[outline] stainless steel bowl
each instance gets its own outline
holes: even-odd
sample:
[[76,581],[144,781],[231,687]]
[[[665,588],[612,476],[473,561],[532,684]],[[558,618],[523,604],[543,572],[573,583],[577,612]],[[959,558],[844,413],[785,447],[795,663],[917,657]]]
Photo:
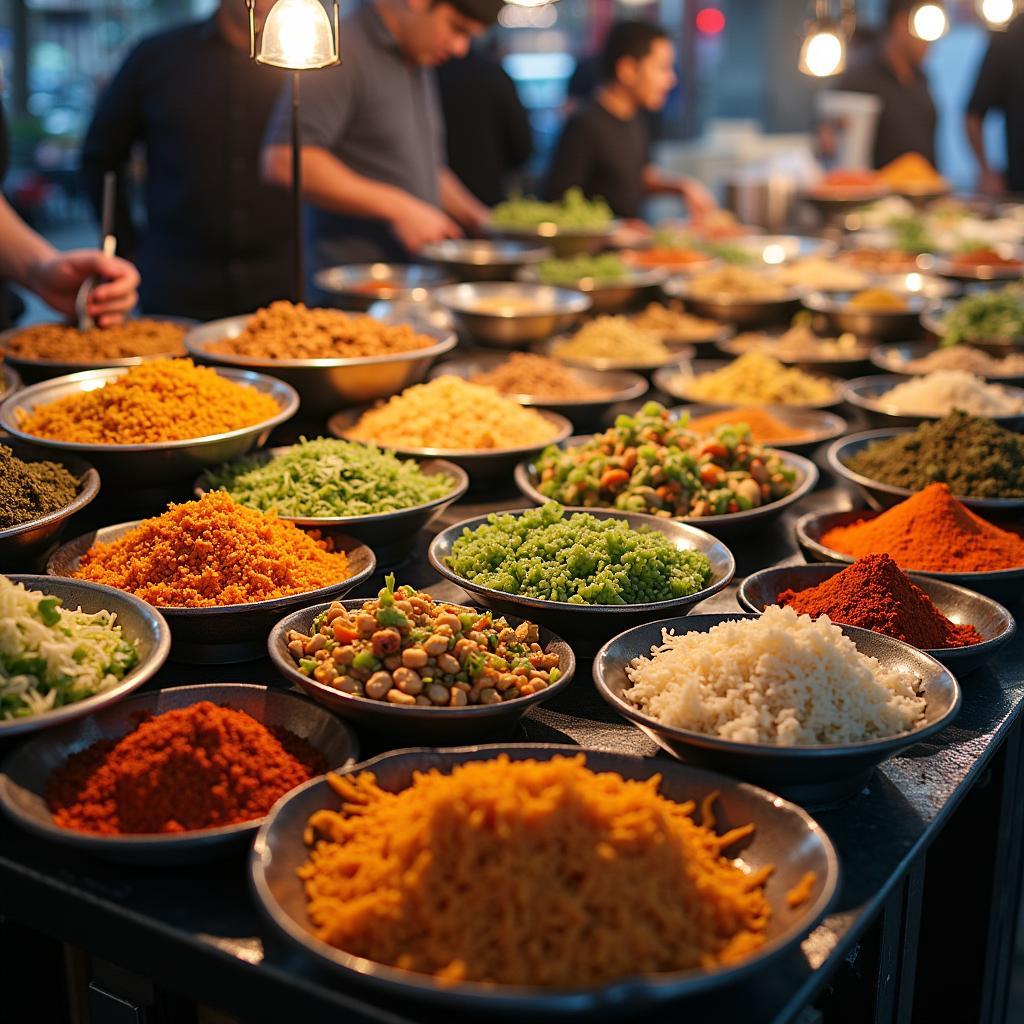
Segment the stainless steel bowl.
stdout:
[[733,296],[725,293],[712,297],[693,293],[691,278],[675,277],[665,282],[663,289],[667,295],[684,301],[687,311],[696,315],[734,324],[741,328],[751,328],[789,322],[800,306],[800,300],[805,291],[797,288],[788,288],[782,296],[772,299],[757,299]]
[[94,390],[130,371],[126,367],[86,371],[38,383],[19,392],[0,404],[0,426],[17,438],[53,452],[80,456],[95,466],[107,484],[129,484],[135,488],[164,487],[171,480],[187,480],[206,467],[237,458],[264,444],[273,428],[289,419],[299,408],[299,396],[288,384],[266,375],[246,371],[215,368],[220,376],[235,383],[246,385],[271,396],[279,404],[279,413],[249,427],[205,437],[145,444],[110,445],[80,443],[37,437],[26,432],[19,425],[20,414],[30,414],[35,408],[69,396]]
[[432,290],[451,283],[455,278],[436,267],[408,264],[374,263],[338,266],[322,269],[314,274],[314,283],[317,288],[333,297],[338,305],[348,310],[365,311],[375,302],[381,300],[408,300],[421,301],[428,298]]
[[72,517],[87,506],[99,493],[100,477],[96,470],[86,461],[13,438],[0,437],[0,445],[10,448],[16,457],[27,462],[51,461],[62,465],[79,481],[78,491],[74,500],[66,506],[48,514],[5,529],[0,529],[0,560],[5,566],[24,565],[48,547],[58,536]]
[[[28,359],[9,352],[9,345],[22,329],[14,328],[0,333],[0,357],[13,369],[17,369],[24,381],[29,384],[92,369],[128,367],[163,358],[172,358],[183,353],[164,353],[142,356],[74,362],[62,359]],[[145,319],[178,324],[187,329],[197,326],[199,322],[193,319],[171,316],[145,317]]]
[[439,266],[458,282],[470,282],[510,280],[520,267],[537,263],[552,256],[552,249],[546,245],[527,242],[480,239],[447,239],[424,246],[419,252],[419,256]]
[[928,655],[887,636],[852,627],[840,627],[862,654],[877,659],[885,669],[911,672],[923,681],[922,693],[928,698],[924,723],[915,730],[887,738],[854,743],[807,746],[781,746],[764,743],[742,743],[658,722],[632,704],[623,694],[631,686],[625,669],[637,656],[650,656],[652,648],[661,645],[663,631],[706,633],[723,622],[758,619],[756,614],[718,614],[645,623],[616,637],[600,650],[593,665],[594,681],[603,698],[620,714],[635,724],[666,751],[686,761],[745,778],[811,808],[833,807],[857,794],[867,784],[875,768],[887,758],[938,733],[953,721],[961,705],[960,687],[950,671]]
[[[933,658],[962,675],[983,665],[1014,636],[1016,629],[1015,619],[1003,605],[963,587],[909,572],[910,578],[928,597],[945,617],[957,624],[972,624],[983,638],[981,642],[960,648],[922,649]],[[736,596],[742,609],[760,614],[767,606],[776,604],[778,595],[790,588],[797,592],[816,587],[845,569],[846,565],[821,563],[771,567],[745,577]]]
[[[864,476],[855,472],[848,467],[847,460],[874,443],[909,434],[915,428],[907,427],[892,427],[857,433],[835,441],[828,450],[826,457],[830,470],[839,477],[858,488],[869,505],[876,510],[884,510],[902,502],[917,492],[907,488],[884,483]],[[983,498],[956,496],[958,501],[981,515],[1014,518],[1024,509],[1024,498]]]
[[[581,316],[591,308],[591,298],[577,291],[521,282],[492,282],[477,284],[461,284],[440,289],[435,296],[436,302],[450,311],[458,328],[484,344],[507,348],[520,348],[572,327]],[[481,308],[481,301],[492,303],[507,299],[509,307]],[[533,312],[521,312],[516,303],[525,303]]]
[[[907,382],[907,377],[899,375],[871,375],[847,381],[842,388],[843,399],[846,404],[863,412],[871,424],[880,427],[915,426],[924,421],[936,421],[949,413],[950,409],[946,409],[941,413],[895,413],[886,411],[884,403],[885,396],[896,387]],[[1024,389],[1007,385],[993,384],[989,386],[1002,389],[1003,393],[1021,403],[1021,411],[986,417],[1006,428],[1016,430],[1024,426]]]
[[[376,565],[374,553],[366,546],[341,533],[323,531],[333,542],[336,550],[344,551],[348,557],[351,576],[328,586],[288,596],[245,604],[205,607],[162,606],[158,609],[171,627],[173,643],[171,660],[202,664],[227,664],[250,660],[262,656],[267,632],[281,616],[293,609],[307,604],[340,597],[358,586],[372,575]],[[96,543],[111,543],[140,524],[136,521],[109,526],[81,536],[61,546],[48,561],[46,571],[51,576],[71,579],[79,567],[82,556]]]
[[[510,744],[445,750],[413,749],[384,754],[350,770],[371,770],[384,790],[397,792],[410,786],[413,772],[434,769],[447,773],[458,763],[492,759],[503,753],[514,761],[584,754],[588,768],[596,772],[614,772],[627,779],[648,780],[653,770],[661,775],[660,793],[672,801],[700,803],[714,792],[717,829],[725,830],[750,823],[755,826],[752,838],[738,856],[752,872],[770,864],[774,869],[764,890],[772,908],[765,944],[744,961],[723,968],[658,974],[639,974],[600,988],[559,990],[446,982],[358,958],[321,942],[311,931],[305,894],[297,871],[310,854],[302,839],[307,819],[318,810],[339,808],[338,798],[325,779],[313,781],[278,803],[257,837],[250,863],[257,899],[264,914],[289,943],[335,974],[341,983],[364,985],[385,995],[477,1014],[498,1011],[525,1019],[532,1015],[601,1019],[610,1014],[636,1014],[655,1005],[720,988],[792,950],[824,915],[836,891],[839,873],[838,858],[824,830],[801,809],[760,789],[679,763],[563,746]],[[815,881],[808,900],[793,909],[785,895],[811,872]]]
[[[464,520],[439,533],[429,546],[428,557],[432,568],[470,594],[484,606],[502,614],[523,616],[558,633],[581,655],[592,654],[604,640],[631,625],[674,612],[683,613],[726,587],[735,573],[735,561],[731,552],[720,540],[691,525],[647,515],[604,509],[568,508],[567,513],[586,512],[600,519],[625,520],[634,531],[645,527],[662,533],[679,551],[700,551],[709,558],[713,575],[710,585],[692,595],[652,603],[613,605],[585,605],[545,600],[497,591],[464,578],[449,568],[447,562],[455,543],[465,530],[473,530],[487,522],[487,515]],[[525,514],[521,508],[501,513],[520,517]]]
[[[375,734],[390,747],[414,743],[428,743],[439,746],[508,738],[529,709],[552,698],[568,687],[574,675],[576,664],[572,649],[566,642],[546,628],[540,627],[539,642],[546,652],[558,655],[560,677],[549,687],[532,695],[492,705],[475,705],[458,708],[403,706],[346,693],[323,684],[299,672],[287,648],[289,632],[293,630],[309,635],[314,619],[331,605],[327,602],[292,613],[273,626],[267,642],[267,649],[276,669],[287,681],[302,688],[309,696],[359,727]],[[341,601],[347,609],[361,609],[364,599]],[[514,627],[527,620],[509,615],[508,622]]]
[[8,398],[16,392],[20,390],[22,386],[22,379],[16,370],[10,365],[8,360],[4,359],[4,361],[0,361],[0,402]]
[[296,693],[247,684],[209,684],[168,689],[138,695],[85,719],[49,732],[14,751],[5,759],[0,777],[0,805],[17,824],[41,838],[64,846],[70,854],[83,853],[122,863],[172,866],[196,863],[231,855],[247,847],[265,818],[223,827],[178,833],[101,835],[79,831],[54,824],[46,799],[47,780],[70,757],[101,740],[118,740],[138,727],[140,715],[158,715],[206,700],[243,711],[270,728],[283,727],[321,752],[329,768],[344,768],[358,758],[358,741],[349,727],[313,702]]
[[[666,276],[664,271],[657,269],[643,269],[629,267],[621,279],[612,280],[598,280],[587,277],[577,279],[569,288],[587,295],[591,300],[591,312],[595,314],[616,314],[657,298]],[[518,280],[529,283],[541,283],[538,268],[531,267],[520,269],[516,276]]]
[[[871,509],[857,509],[839,512],[804,514],[795,525],[795,537],[805,558],[811,562],[831,562],[851,564],[855,559],[845,553],[826,547],[820,540],[832,528],[872,518],[879,513]],[[917,575],[952,583],[1011,605],[1017,604],[1024,595],[1024,566],[1018,568],[988,572],[933,572],[910,567],[903,567]],[[1014,529],[1008,525],[1003,528]]]
[[[871,351],[870,361],[872,365],[887,374],[908,377],[920,375],[920,371],[909,370],[907,364],[937,351],[935,344],[930,342],[917,342],[913,343],[882,345],[877,346]],[[1018,374],[993,376],[985,375],[985,379],[991,382],[1012,385],[1020,387],[1024,384],[1024,372]],[[976,346],[966,346],[972,348]]]
[[[589,388],[602,389],[603,394],[596,398],[573,398],[569,396],[549,397],[524,394],[506,395],[523,406],[546,409],[570,419],[577,429],[581,424],[590,425],[599,422],[611,406],[635,400],[643,396],[648,390],[648,381],[639,374],[627,371],[572,369],[572,375]],[[431,370],[429,377],[452,375],[468,380],[494,369],[506,361],[507,357],[501,353],[480,351],[464,358],[441,363]]]
[[901,311],[875,309],[867,310],[850,307],[850,301],[855,293],[845,292],[813,292],[803,297],[803,306],[824,320],[827,331],[835,334],[847,332],[881,341],[910,339],[919,335],[920,316],[933,304],[921,295],[905,294],[906,309]]
[[[451,481],[451,490],[444,496],[420,505],[384,513],[338,517],[298,517],[279,514],[279,518],[300,526],[331,530],[337,530],[371,547],[377,559],[377,568],[383,568],[397,564],[407,558],[415,544],[419,531],[437,515],[464,495],[469,485],[469,477],[462,468],[444,460],[431,459],[420,463],[421,472],[429,475],[442,474]],[[257,457],[263,462],[288,453],[292,446],[263,450]],[[193,491],[198,496],[210,489],[208,479],[204,474],[195,481]]]
[[8,579],[31,590],[60,598],[63,608],[93,613],[105,610],[114,613],[124,638],[136,643],[139,656],[137,664],[112,688],[80,701],[35,716],[0,721],[0,742],[13,736],[61,725],[89,715],[119,701],[149,681],[160,669],[168,658],[171,642],[169,627],[160,612],[134,596],[97,584],[82,581],[58,579],[50,576],[6,574]]
[[818,353],[804,352],[797,356],[778,350],[779,333],[760,332],[756,344],[740,335],[721,340],[717,346],[721,352],[731,357],[738,357],[750,351],[758,351],[772,356],[787,365],[795,366],[811,373],[827,372],[839,376],[846,376],[861,372],[868,364],[873,345],[868,341],[857,339],[853,349],[840,356],[831,356],[824,352]]
[[602,228],[563,228],[552,222],[543,222],[532,228],[508,228],[492,225],[490,230],[494,237],[550,247],[557,259],[579,255],[592,255],[611,247],[614,237],[623,225],[620,221],[614,220]]
[[[688,403],[714,405],[720,408],[728,408],[729,404],[709,403],[700,396],[690,391],[688,384],[695,377],[722,369],[729,364],[731,360],[709,360],[694,360],[688,367],[672,368],[657,371],[654,375],[653,381],[655,388],[673,397]],[[788,408],[821,409],[838,405],[842,400],[842,383],[839,378],[816,372],[814,376],[831,384],[833,389],[833,396],[826,400],[808,403],[792,403]],[[748,402],[738,395],[732,403],[757,404]]]
[[[778,451],[784,464],[797,472],[799,482],[792,493],[779,500],[757,508],[739,512],[685,519],[667,520],[652,516],[660,523],[687,523],[717,536],[730,537],[745,536],[759,529],[767,522],[777,517],[791,505],[800,500],[814,488],[819,478],[819,473],[815,464],[808,459],[789,451]],[[540,506],[550,500],[538,490],[538,477],[535,465],[531,460],[524,460],[515,468],[515,482],[521,492]],[[589,437],[579,436],[568,439],[564,448],[584,443]],[[598,509],[585,509],[596,513]]]
[[673,369],[693,359],[696,354],[696,348],[691,344],[664,342],[668,352],[664,358],[651,360],[644,362],[629,358],[622,362],[606,358],[585,358],[565,353],[564,348],[569,338],[565,336],[557,336],[532,346],[532,350],[555,359],[577,369],[602,373],[626,371],[637,374],[649,375],[665,368]]
[[435,359],[453,349],[458,342],[453,332],[431,327],[422,322],[412,325],[428,341],[423,349],[377,356],[330,359],[282,359],[252,358],[215,351],[216,343],[241,335],[250,318],[246,315],[210,322],[188,333],[185,340],[187,350],[197,361],[215,366],[225,366],[259,372],[283,381],[300,395],[303,416],[323,416],[346,405],[367,403],[391,396],[414,384],[422,382]]
[[[786,441],[769,440],[764,443],[771,448],[795,452],[806,453],[846,433],[849,425],[843,418],[831,412],[783,406],[764,406],[764,411],[780,422],[794,429],[806,431],[805,438]],[[696,404],[672,408],[671,412],[675,416],[689,415],[692,420],[723,412],[723,407],[715,405]],[[736,422],[741,422],[743,417],[737,417]]]
[[[520,460],[535,454],[550,444],[557,444],[569,437],[573,429],[570,421],[564,417],[546,410],[538,410],[539,414],[551,423],[554,430],[552,437],[545,442],[505,449],[481,450],[477,449],[455,450],[436,448],[417,448],[398,446],[392,444],[382,445],[402,456],[421,459],[441,458],[454,463],[468,473],[472,486],[491,482],[509,475]],[[349,435],[349,431],[366,409],[355,409],[337,413],[328,420],[328,430],[333,436],[353,440]]]
[[[941,341],[946,335],[945,317],[958,305],[956,301],[947,301],[930,307],[921,315],[921,325]],[[1024,333],[1009,337],[1003,336],[972,336],[964,339],[964,343],[990,351],[1004,351],[1009,348],[1018,350],[1024,347]]]

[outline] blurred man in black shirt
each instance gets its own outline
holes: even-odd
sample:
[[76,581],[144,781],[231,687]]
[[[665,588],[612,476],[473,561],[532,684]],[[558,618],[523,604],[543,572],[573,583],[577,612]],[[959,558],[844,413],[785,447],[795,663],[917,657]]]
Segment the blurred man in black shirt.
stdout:
[[[204,320],[243,313],[290,294],[289,242],[291,227],[287,192],[260,180],[259,157],[264,130],[287,73],[250,60],[246,5],[240,0],[224,0],[210,20],[185,25],[147,38],[132,51],[100,99],[84,144],[82,164],[94,206],[100,203],[104,171],[119,171],[117,232],[119,251],[136,260],[142,275],[141,306],[144,312],[182,315]],[[138,228],[132,218],[126,167],[136,142],[144,147],[146,174],[144,185],[146,225]],[[271,0],[256,0],[257,15],[266,16]]]
[[648,22],[621,21],[612,26],[607,38],[601,60],[602,81],[591,100],[570,115],[552,158],[544,190],[547,199],[559,199],[569,187],[578,186],[590,197],[604,197],[618,218],[639,218],[644,197],[653,194],[678,193],[696,214],[703,213],[716,204],[705,188],[691,179],[667,177],[650,163],[649,113],[661,110],[677,80],[674,69],[675,49],[665,30]]

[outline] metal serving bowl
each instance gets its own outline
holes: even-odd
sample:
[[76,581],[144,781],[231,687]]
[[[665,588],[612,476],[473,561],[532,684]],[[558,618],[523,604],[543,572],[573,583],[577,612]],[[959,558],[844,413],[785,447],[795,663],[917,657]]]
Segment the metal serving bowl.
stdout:
[[[833,528],[872,518],[879,513],[871,509],[857,509],[840,512],[806,514],[800,517],[795,525],[795,537],[805,558],[811,562],[831,562],[851,564],[855,558],[821,544],[821,538]],[[938,572],[912,569],[916,576],[922,576],[951,583],[1012,605],[1018,602],[1024,594],[1024,566],[1019,568],[986,572]],[[1012,525],[1003,527],[1012,530]]]
[[822,317],[829,332],[836,334],[846,332],[883,341],[890,340],[905,340],[919,335],[920,315],[930,307],[930,301],[919,295],[907,294],[903,296],[907,309],[900,311],[876,309],[868,310],[851,308],[849,304],[854,292],[814,292],[803,296],[803,305],[813,313]]
[[665,282],[663,289],[668,296],[685,301],[687,311],[695,315],[734,324],[741,328],[751,328],[789,322],[798,310],[804,289],[788,288],[781,297],[772,299],[756,299],[730,295],[723,293],[711,298],[693,293],[691,278],[675,277]]
[[[899,375],[905,378],[919,375],[921,371],[910,370],[907,366],[908,363],[924,357],[938,350],[932,342],[918,342],[914,343],[883,345],[876,346],[872,351],[870,361],[875,367],[890,375]],[[989,376],[985,374],[985,379],[994,383],[1008,384],[1020,387],[1024,381],[1024,372],[1018,374]],[[977,348],[972,345],[966,347]]]
[[[692,595],[650,603],[614,605],[585,605],[545,600],[501,592],[481,585],[456,574],[446,563],[455,543],[465,530],[473,530],[487,522],[488,516],[474,517],[453,525],[437,535],[429,547],[428,558],[432,567],[444,577],[472,595],[484,606],[500,614],[522,615],[557,632],[581,655],[592,654],[604,639],[631,625],[674,612],[683,613],[726,587],[735,573],[735,561],[731,552],[721,541],[690,525],[653,516],[606,509],[567,508],[567,513],[586,512],[600,519],[625,520],[634,531],[645,527],[662,533],[678,550],[703,552],[709,558],[713,575],[711,584]],[[516,509],[501,513],[522,517],[526,510]]]
[[[914,573],[908,573],[915,584],[920,587],[943,615],[955,623],[973,625],[983,637],[982,642],[959,648],[923,649],[929,655],[961,675],[981,666],[1012,638],[1016,630],[1015,620],[1008,610],[997,602],[965,588]],[[762,613],[767,606],[776,604],[778,595],[788,589],[803,591],[817,586],[847,568],[844,564],[820,564],[785,565],[765,569],[744,578],[736,597],[741,607],[751,612]]]
[[9,581],[22,584],[29,590],[60,598],[62,607],[71,610],[81,609],[89,614],[105,610],[116,614],[116,624],[122,626],[122,637],[136,643],[139,656],[137,664],[112,688],[83,700],[34,716],[0,721],[0,741],[21,734],[64,724],[96,712],[120,700],[149,681],[160,669],[167,659],[170,648],[170,629],[160,612],[138,598],[105,586],[84,581],[59,579],[48,576],[6,574]]
[[17,824],[44,839],[61,844],[69,850],[123,863],[169,866],[201,862],[236,853],[247,846],[265,818],[223,827],[177,833],[155,833],[120,835],[99,835],[55,825],[46,801],[47,781],[69,758],[101,740],[119,740],[137,727],[141,715],[156,715],[206,701],[243,711],[270,728],[283,727],[322,753],[328,768],[347,767],[358,758],[358,741],[349,727],[313,702],[296,693],[247,684],[208,684],[167,689],[135,696],[101,712],[45,734],[14,751],[5,760],[0,778],[0,805]]
[[761,335],[761,344],[748,344],[741,334],[720,341],[717,346],[721,352],[734,358],[751,351],[758,351],[772,356],[784,364],[794,366],[812,373],[828,372],[840,376],[844,376],[860,372],[868,362],[873,347],[871,343],[857,338],[854,350],[838,357],[825,354],[813,354],[808,352],[795,357],[782,351],[776,351],[779,334],[766,332]]
[[[205,664],[227,664],[250,660],[262,655],[267,632],[282,615],[297,607],[342,596],[358,586],[372,575],[376,565],[374,553],[366,546],[341,533],[322,531],[332,540],[335,550],[344,551],[348,557],[351,576],[322,588],[283,597],[244,604],[204,607],[160,606],[159,610],[171,627],[173,640],[172,659],[181,662]],[[102,528],[81,536],[61,546],[48,561],[46,571],[52,577],[73,578],[83,556],[94,544],[113,542],[139,525],[139,520]]]
[[[921,325],[929,332],[941,340],[946,336],[945,318],[953,309],[957,305],[957,301],[946,301],[929,307],[921,316]],[[1024,333],[1010,337],[1000,336],[981,337],[965,339],[964,343],[992,352],[1004,351],[1009,348],[1020,349],[1024,346]]]
[[[548,441],[513,448],[484,450],[475,449],[455,450],[436,448],[417,448],[398,446],[392,444],[382,445],[402,456],[420,459],[441,458],[456,464],[469,474],[471,486],[508,476],[521,459],[534,455],[550,444],[559,443],[569,437],[573,429],[570,421],[561,415],[544,410],[538,410],[539,414],[552,424],[555,432]],[[353,440],[349,435],[350,430],[366,410],[356,409],[337,413],[328,420],[328,430],[333,436]]]
[[[916,493],[910,489],[877,481],[854,472],[846,465],[848,460],[871,444],[911,433],[914,428],[906,427],[895,427],[862,432],[835,441],[829,448],[826,456],[829,467],[834,474],[858,488],[869,505],[876,510],[883,510],[900,503]],[[982,498],[957,496],[957,500],[972,510],[984,516],[1016,517],[1024,508],[1024,498]]]
[[563,348],[569,338],[565,336],[558,336],[533,346],[533,351],[546,355],[577,369],[599,372],[603,375],[610,372],[626,372],[649,375],[664,368],[674,368],[693,359],[696,353],[695,347],[691,344],[664,342],[669,353],[663,358],[641,362],[631,359],[624,362],[598,358],[586,359],[581,357],[563,354]]
[[[572,369],[572,375],[588,387],[603,389],[601,397],[573,398],[568,395],[553,397],[538,396],[525,393],[506,395],[524,406],[550,410],[571,420],[576,427],[599,422],[610,407],[617,404],[635,400],[643,396],[648,390],[648,381],[639,374],[627,371]],[[481,351],[464,358],[443,363],[431,369],[430,378],[451,374],[470,381],[480,374],[488,372],[505,362],[507,357],[500,353]]]
[[[644,1008],[723,987],[794,948],[828,910],[839,880],[838,858],[826,834],[803,810],[762,790],[680,763],[562,746],[513,744],[444,750],[412,749],[384,754],[350,770],[372,770],[379,786],[394,793],[410,786],[413,773],[436,769],[446,773],[459,763],[492,759],[503,753],[514,761],[584,754],[588,768],[596,772],[614,772],[627,779],[647,780],[655,769],[661,776],[660,793],[672,801],[701,803],[710,793],[716,793],[715,814],[720,831],[752,823],[754,834],[738,855],[752,872],[773,864],[765,891],[772,908],[765,944],[741,962],[712,970],[697,969],[663,974],[641,973],[600,988],[561,990],[446,982],[368,961],[329,946],[312,934],[299,868],[310,854],[302,839],[307,819],[318,810],[339,808],[338,798],[325,779],[313,781],[279,802],[256,838],[250,865],[258,902],[267,918],[287,940],[336,975],[343,984],[362,984],[388,995],[446,1006],[470,1013],[502,1011],[524,1019],[530,1014],[604,1018],[607,1014],[637,1013]],[[815,881],[808,900],[793,908],[785,897],[810,871]]]
[[[458,328],[484,344],[506,348],[520,348],[572,327],[580,317],[591,308],[591,298],[577,291],[523,282],[491,282],[476,284],[465,283],[440,289],[435,296],[436,301],[451,312]],[[506,300],[511,304],[506,308],[481,308],[480,302],[491,302],[497,300]],[[532,311],[520,312],[515,306],[525,302]]]
[[343,265],[322,269],[314,274],[314,283],[317,288],[333,297],[338,305],[349,310],[366,311],[377,300],[408,300],[421,301],[427,298],[432,290],[451,283],[454,279],[451,275],[435,267],[412,264],[373,263],[369,264]]
[[[936,421],[951,410],[947,409],[942,413],[923,414],[919,413],[892,413],[886,411],[883,401],[887,393],[897,386],[907,382],[907,377],[900,375],[871,375],[847,381],[842,388],[843,399],[848,405],[861,410],[872,424],[880,427],[915,426],[924,421]],[[1009,429],[1020,429],[1024,424],[1024,389],[1007,385],[994,384],[990,386],[1001,388],[1009,396],[1022,403],[1022,411],[986,417]]]
[[0,445],[10,448],[16,457],[27,462],[50,461],[63,465],[79,482],[78,492],[72,502],[62,508],[43,516],[39,516],[15,526],[0,530],[0,560],[4,565],[25,564],[36,555],[45,550],[58,536],[73,516],[87,506],[99,493],[100,477],[96,470],[84,460],[13,438],[0,437]]
[[19,392],[0,404],[0,426],[15,437],[52,452],[81,456],[94,465],[107,483],[129,484],[135,487],[165,487],[169,480],[189,479],[204,468],[237,458],[264,444],[272,429],[292,417],[299,407],[298,394],[287,384],[270,376],[246,371],[215,368],[218,375],[234,383],[246,385],[271,396],[279,405],[279,413],[265,420],[237,430],[204,437],[144,444],[89,444],[37,437],[26,432],[19,426],[20,414],[29,414],[36,408],[66,397],[94,390],[130,371],[126,367],[86,371],[38,383]]
[[[419,505],[384,513],[338,517],[298,517],[279,514],[279,518],[305,527],[341,531],[348,536],[371,547],[376,557],[378,569],[400,563],[410,554],[420,530],[437,515],[465,494],[469,484],[468,476],[462,468],[444,460],[431,459],[420,463],[421,472],[428,475],[442,474],[451,481],[451,490],[444,496]],[[258,456],[262,462],[292,451],[292,446],[263,450]],[[210,489],[208,478],[203,474],[195,482],[193,490],[198,497]]]
[[913,731],[886,738],[854,743],[807,746],[780,746],[764,743],[742,743],[658,722],[626,700],[623,692],[631,687],[625,669],[638,656],[650,657],[652,648],[661,644],[663,629],[679,634],[693,632],[706,633],[722,622],[759,619],[753,614],[716,614],[646,623],[615,637],[595,656],[593,676],[600,694],[620,714],[631,721],[668,752],[686,761],[745,778],[811,808],[834,806],[852,797],[867,784],[876,766],[898,752],[938,733],[955,718],[961,703],[960,687],[951,672],[929,655],[892,638],[856,627],[840,627],[862,654],[877,659],[884,669],[911,672],[923,681],[923,694],[928,698],[924,724]]
[[[359,727],[375,734],[392,746],[414,743],[429,743],[442,746],[510,737],[521,719],[532,706],[545,702],[569,686],[575,671],[575,657],[569,645],[548,629],[540,627],[539,643],[547,653],[558,654],[560,676],[555,683],[537,693],[496,704],[453,708],[398,705],[346,693],[323,684],[299,672],[287,648],[289,632],[293,630],[309,635],[314,619],[331,605],[327,602],[289,614],[274,626],[267,641],[267,650],[278,672],[289,682],[302,688],[309,696]],[[364,599],[341,601],[347,609],[358,610],[364,605]],[[508,621],[513,628],[526,620],[508,615]]]
[[[764,411],[787,426],[807,432],[807,437],[797,440],[763,442],[771,448],[796,452],[808,452],[822,444],[844,435],[849,426],[843,418],[831,412],[784,406],[764,406]],[[672,408],[671,413],[676,416],[689,415],[692,420],[723,411],[723,406],[700,404]],[[738,417],[736,422],[741,422],[743,417]]]
[[[4,361],[0,361],[0,402],[8,398],[16,392],[20,390],[22,386],[22,381],[20,375],[9,363],[4,357]],[[4,337],[0,334],[0,338]]]
[[552,256],[552,249],[546,245],[526,242],[489,239],[464,239],[447,239],[424,246],[418,256],[440,266],[452,279],[461,282],[499,281],[511,279],[520,267],[535,264]]
[[[654,374],[653,383],[657,389],[673,397],[688,403],[703,404],[725,408],[730,406],[725,403],[710,403],[690,391],[688,384],[695,377],[725,368],[732,360],[696,360],[687,367],[661,369]],[[842,399],[842,383],[839,378],[816,372],[815,376],[830,383],[833,388],[833,397],[818,402],[806,403],[793,403],[789,408],[812,409],[822,409],[838,405]],[[744,399],[737,397],[733,403]]]
[[[92,369],[128,367],[155,360],[184,355],[184,352],[155,354],[114,359],[104,359],[76,362],[59,359],[30,359],[13,354],[9,350],[10,344],[23,329],[14,328],[0,333],[0,357],[13,368],[16,368],[26,383],[33,383]],[[194,319],[170,316],[145,317],[146,320],[175,323],[187,329],[197,326],[199,322]]]
[[[761,528],[765,523],[775,518],[791,505],[800,500],[813,489],[819,479],[819,472],[815,464],[808,459],[789,451],[779,451],[779,455],[786,466],[797,471],[798,483],[794,491],[785,497],[763,506],[744,511],[686,519],[665,519],[658,517],[650,517],[661,523],[687,523],[718,536],[743,536]],[[539,505],[551,501],[538,490],[538,475],[533,461],[527,459],[515,467],[515,483],[523,494]],[[569,447],[581,444],[589,440],[588,435],[569,438],[562,447]],[[596,508],[585,511],[597,512]]]
[[490,231],[494,237],[549,247],[558,259],[579,255],[593,255],[610,247],[615,236],[622,227],[621,221],[613,220],[601,228],[563,228],[552,222],[543,222],[532,228],[508,228],[491,225]]
[[[647,269],[628,267],[622,278],[611,280],[597,280],[591,277],[580,278],[569,287],[573,290],[582,292],[591,299],[591,311],[595,314],[615,314],[656,298],[666,277],[665,272],[659,269]],[[518,280],[530,283],[541,283],[538,268],[521,268],[516,276]]]
[[208,364],[257,371],[283,381],[301,396],[303,416],[323,416],[341,406],[369,402],[388,397],[423,380],[435,359],[453,349],[458,342],[454,333],[419,322],[412,325],[428,342],[423,349],[377,356],[313,359],[275,359],[246,357],[215,351],[216,343],[241,335],[250,318],[249,314],[210,322],[189,332],[185,340],[187,350],[197,361]]

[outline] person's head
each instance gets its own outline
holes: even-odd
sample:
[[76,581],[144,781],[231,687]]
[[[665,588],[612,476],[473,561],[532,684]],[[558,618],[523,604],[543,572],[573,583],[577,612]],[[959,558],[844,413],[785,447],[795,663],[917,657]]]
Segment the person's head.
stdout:
[[402,50],[411,61],[422,66],[435,66],[466,55],[472,41],[496,21],[504,0],[379,0],[378,7]]
[[915,68],[924,61],[929,49],[929,43],[918,38],[911,33],[910,22],[911,14],[919,0],[889,0],[886,11],[885,34],[886,45],[894,50],[905,60]]
[[657,25],[642,21],[618,21],[611,27],[602,52],[602,73],[604,81],[624,89],[640,108],[650,111],[661,110],[677,80],[674,68],[675,49],[666,31]]

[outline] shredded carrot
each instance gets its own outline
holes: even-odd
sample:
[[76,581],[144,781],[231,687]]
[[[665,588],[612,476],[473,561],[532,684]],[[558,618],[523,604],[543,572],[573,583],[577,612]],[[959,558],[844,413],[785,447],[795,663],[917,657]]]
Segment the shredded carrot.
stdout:
[[806,902],[810,897],[812,890],[817,879],[817,874],[813,871],[808,871],[794,887],[787,892],[786,897],[787,905],[791,908],[795,908]]

